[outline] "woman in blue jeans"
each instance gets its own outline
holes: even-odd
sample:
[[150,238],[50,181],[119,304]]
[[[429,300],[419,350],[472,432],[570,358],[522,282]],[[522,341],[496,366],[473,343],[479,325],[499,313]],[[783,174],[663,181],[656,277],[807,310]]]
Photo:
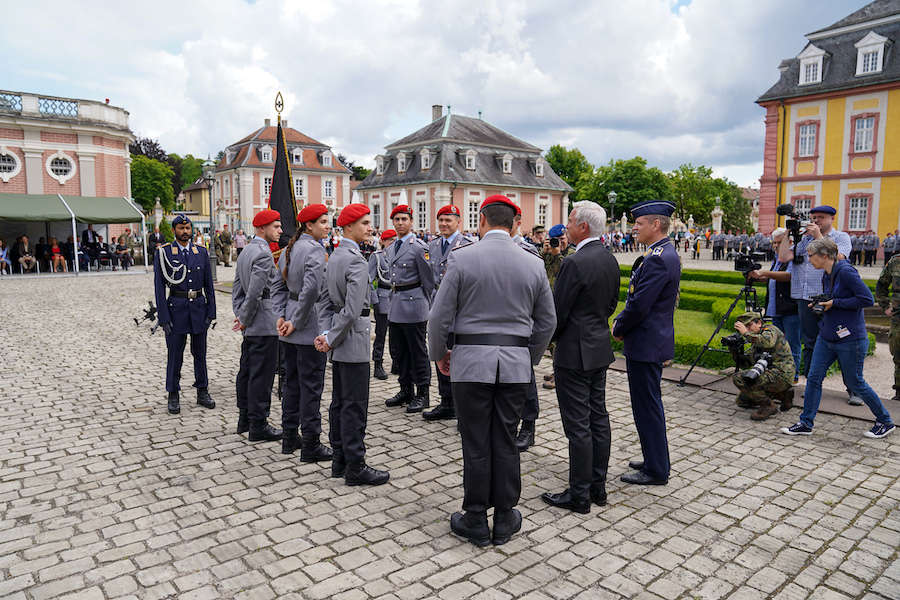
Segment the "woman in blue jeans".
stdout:
[[863,363],[868,347],[868,341],[863,314],[863,308],[874,305],[874,299],[869,289],[861,280],[857,271],[845,260],[837,260],[838,249],[834,241],[827,237],[811,241],[807,249],[810,262],[816,269],[823,269],[823,292],[832,299],[821,303],[824,312],[819,321],[819,332],[813,352],[804,397],[804,407],[797,424],[781,429],[783,433],[790,435],[811,435],[815,416],[820,402],[824,377],[831,364],[837,359],[840,366],[844,383],[852,393],[860,397],[875,416],[876,421],[873,427],[864,434],[868,437],[881,438],[892,432],[895,428],[890,416],[878,396],[862,377]]

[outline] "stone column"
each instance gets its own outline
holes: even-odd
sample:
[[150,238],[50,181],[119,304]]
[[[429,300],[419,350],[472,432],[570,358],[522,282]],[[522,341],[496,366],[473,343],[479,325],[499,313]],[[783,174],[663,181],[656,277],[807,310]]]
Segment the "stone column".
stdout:
[[95,154],[91,153],[79,153],[78,155],[80,174],[81,196],[96,196]]
[[42,151],[38,150],[23,149],[25,157],[26,191],[29,194],[44,194],[43,177],[43,172],[44,168]]

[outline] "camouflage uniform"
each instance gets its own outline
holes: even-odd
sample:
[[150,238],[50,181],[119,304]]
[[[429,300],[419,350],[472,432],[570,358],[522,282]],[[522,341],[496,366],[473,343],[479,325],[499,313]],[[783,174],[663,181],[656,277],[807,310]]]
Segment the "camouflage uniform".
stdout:
[[560,270],[564,256],[563,251],[558,254],[554,254],[547,250],[542,256],[547,276],[552,290],[554,286],[556,278]]
[[900,254],[893,257],[884,267],[876,285],[875,299],[882,309],[893,308],[891,319],[889,343],[890,351],[893,357],[895,367],[894,374],[894,399],[900,399]]
[[[739,364],[732,378],[733,383],[740,391],[737,402],[748,401],[760,404],[760,409],[753,417],[763,419],[771,415],[766,413],[764,409],[772,410],[773,404],[772,399],[777,397],[781,400],[783,409],[790,406],[787,402],[788,392],[792,401],[792,391],[795,368],[790,346],[781,330],[770,324],[764,324],[758,334],[748,331],[743,337],[751,345],[750,354],[753,358],[751,362],[744,361],[744,368]],[[772,356],[769,366],[752,385],[745,384],[740,374],[754,363],[761,352],[769,352]]]

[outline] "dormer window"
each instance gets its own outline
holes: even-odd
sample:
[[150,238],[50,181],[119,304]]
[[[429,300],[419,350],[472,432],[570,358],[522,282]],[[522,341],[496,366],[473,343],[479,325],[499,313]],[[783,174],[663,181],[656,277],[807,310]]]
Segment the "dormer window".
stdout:
[[332,165],[332,155],[330,151],[325,151],[322,155],[322,162],[323,166],[327,167],[331,167]]
[[399,153],[398,156],[398,173],[404,173],[407,169],[408,158],[405,153]]
[[421,170],[430,170],[432,161],[431,153],[428,149],[423,149],[421,152]]
[[227,151],[226,154],[226,163],[229,164],[234,161],[235,153],[231,151]]
[[883,67],[883,61],[885,46],[889,40],[885,37],[870,31],[865,37],[854,45],[858,49],[856,75],[858,76],[867,75],[881,72]]
[[294,164],[301,165],[303,164],[303,151],[299,148],[295,148],[292,152],[292,160]]
[[544,175],[544,164],[543,160],[538,160],[535,164],[535,175],[538,177],[543,177]]
[[823,63],[826,52],[810,43],[798,56],[800,62],[799,85],[806,85],[818,83],[822,82],[823,72]]
[[475,170],[475,165],[476,153],[474,150],[466,151],[465,160],[465,168],[468,170]]
[[502,157],[502,169],[504,174],[512,174],[512,155],[507,154]]
[[260,150],[261,157],[260,160],[265,163],[272,162],[272,148],[269,146],[263,146]]
[[377,156],[376,159],[376,174],[379,175],[383,175],[384,173],[384,158],[381,156]]

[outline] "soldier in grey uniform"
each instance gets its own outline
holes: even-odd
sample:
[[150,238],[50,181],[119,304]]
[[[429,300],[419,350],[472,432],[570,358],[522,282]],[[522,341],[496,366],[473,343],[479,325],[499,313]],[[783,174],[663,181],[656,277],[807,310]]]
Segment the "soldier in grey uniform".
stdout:
[[723,258],[725,243],[725,236],[720,230],[712,236],[713,260],[720,260]]
[[302,463],[332,460],[332,450],[319,442],[322,430],[320,407],[326,368],[326,356],[314,348],[314,341],[320,331],[316,305],[323,287],[327,254],[320,241],[328,236],[330,229],[330,219],[325,204],[311,204],[302,209],[297,218],[299,226],[279,258],[278,269],[281,275],[273,289],[273,308],[284,360],[285,378],[282,405],[282,454],[291,454],[300,447]]
[[344,477],[347,485],[381,485],[388,481],[390,473],[374,469],[365,463],[365,436],[369,395],[370,319],[368,266],[359,246],[372,235],[370,210],[366,205],[353,203],[343,207],[336,224],[343,228],[343,239],[330,257],[326,272],[326,286],[319,302],[321,334],[313,342],[319,351],[330,353],[333,376],[332,401],[329,410],[329,438],[334,451],[332,463],[332,477]]
[[238,434],[249,430],[249,441],[275,441],[281,439],[282,431],[274,428],[267,423],[271,402],[271,393],[276,370],[278,334],[271,296],[273,287],[281,280],[268,244],[279,240],[281,233],[280,213],[266,208],[253,218],[256,235],[247,246],[237,261],[232,290],[232,303],[235,316],[234,329],[242,331],[243,337],[239,370],[236,381],[237,404],[239,409]]
[[732,256],[736,249],[736,237],[733,232],[733,230],[729,230],[729,232],[724,236],[725,246],[725,256],[726,260],[732,260],[734,256]]
[[894,253],[896,244],[896,237],[891,233],[889,231],[884,240],[883,245],[884,261],[885,266]]
[[[487,198],[481,205],[480,225],[481,241],[452,252],[446,274],[435,298],[428,325],[429,355],[451,379],[462,440],[464,467],[463,511],[452,514],[450,525],[453,532],[479,546],[505,544],[521,527],[522,516],[515,508],[521,492],[520,461],[514,438],[533,364],[539,361],[555,329],[556,319],[551,290],[541,262],[521,251],[510,238],[516,206],[505,196],[496,195]],[[493,532],[489,529],[486,512],[492,505],[494,509]]]
[[[370,255],[368,260],[369,278],[373,288],[369,295],[375,315],[375,338],[373,343],[372,354],[374,365],[373,377],[380,380],[387,380],[388,376],[383,367],[383,361],[385,340],[388,329],[388,317],[390,306],[391,287],[389,273],[389,266],[386,251],[396,239],[396,231],[392,229],[387,229],[380,235],[381,247]],[[393,348],[389,346],[390,353],[393,360]]]
[[880,245],[879,237],[874,232],[870,230],[864,241],[865,257],[865,266],[872,266],[875,264],[876,260],[877,251]]
[[849,259],[852,265],[859,265],[859,257],[863,243],[862,242],[862,237],[855,234],[850,236],[851,246],[851,253]]
[[738,237],[737,243],[737,247],[738,251],[747,252],[750,248],[750,236],[746,232],[746,230],[742,230],[740,235]]
[[406,413],[420,412],[430,406],[429,393],[431,370],[425,339],[427,321],[434,289],[434,276],[429,260],[428,246],[412,232],[412,211],[407,205],[398,205],[390,213],[398,239],[386,253],[389,259],[391,288],[390,310],[388,319],[391,342],[399,368],[400,391],[385,402],[388,407],[407,405]]
[[[437,212],[438,227],[440,235],[436,237],[429,243],[428,251],[429,261],[434,272],[435,292],[438,289],[445,273],[451,252],[457,248],[471,244],[474,242],[459,231],[461,216],[459,208],[453,205],[448,205],[440,208]],[[456,415],[452,393],[450,378],[438,370],[437,376],[440,399],[440,404],[432,410],[423,412],[423,419],[428,420],[455,419]]]
[[772,245],[772,239],[770,234],[760,234],[761,238],[759,243],[758,250],[760,252],[765,252],[767,260],[771,261],[774,257],[774,251]]

